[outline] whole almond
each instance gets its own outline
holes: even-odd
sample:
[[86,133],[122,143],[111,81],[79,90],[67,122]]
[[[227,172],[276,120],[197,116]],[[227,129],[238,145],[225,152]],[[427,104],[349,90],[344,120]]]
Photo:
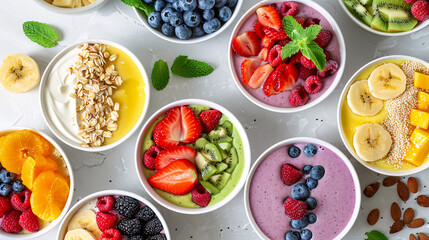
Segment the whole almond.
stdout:
[[417,204],[420,206],[425,207],[429,207],[429,197],[425,195],[421,195],[417,197]]
[[404,224],[408,224],[414,219],[415,213],[413,209],[411,208],[407,208],[404,213],[403,218]]
[[406,201],[409,199],[409,191],[405,183],[401,181],[399,181],[397,185],[397,192],[401,200]]
[[369,225],[373,225],[377,223],[380,214],[379,209],[374,209],[368,214],[367,221]]
[[407,226],[410,228],[418,228],[424,225],[425,224],[425,220],[421,218],[417,218],[419,219],[415,219],[408,224]]
[[390,177],[386,177],[383,181],[383,186],[388,187],[392,186],[398,182],[400,181],[400,177],[398,177],[388,176]]
[[410,234],[409,239],[410,240],[417,240],[417,238],[412,234]]
[[396,233],[400,231],[404,228],[404,222],[401,220],[397,220],[399,221],[395,221],[392,226],[391,225],[390,231],[389,233],[391,234]]
[[429,236],[425,234],[420,232],[419,235],[418,234],[420,240],[429,240]]
[[415,193],[417,193],[419,188],[419,185],[417,179],[413,178],[415,177],[412,177],[408,178],[407,184],[410,191],[410,192]]
[[380,184],[379,182],[375,182],[365,187],[364,192],[363,192],[365,196],[368,196],[366,197],[370,198],[378,191]]
[[393,202],[391,206],[391,216],[394,221],[396,221],[400,220],[401,216],[401,210],[399,206],[396,202]]

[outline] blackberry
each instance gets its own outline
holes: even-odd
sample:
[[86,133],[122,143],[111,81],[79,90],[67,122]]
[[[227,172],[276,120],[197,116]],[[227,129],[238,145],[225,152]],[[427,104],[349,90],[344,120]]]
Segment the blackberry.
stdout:
[[154,217],[155,217],[155,214],[152,209],[148,206],[144,206],[137,214],[137,219],[138,219],[144,222],[148,222],[150,220]]
[[115,210],[121,215],[126,217],[131,218],[138,212],[140,208],[140,204],[139,203],[136,199],[126,196],[120,196],[122,197],[118,197],[115,202]]
[[157,218],[153,218],[153,219],[146,223],[143,228],[143,234],[148,235],[152,235],[157,234],[161,232],[163,228],[161,221]]
[[139,220],[137,219],[125,219],[127,218],[120,220],[117,225],[117,228],[121,234],[129,236],[136,235],[140,233],[141,229],[141,224]]
[[163,234],[156,234],[158,235],[154,235],[147,238],[147,240],[167,240],[166,236]]
[[135,235],[130,237],[127,239],[132,240],[145,240],[148,238],[143,237],[145,236],[139,235]]

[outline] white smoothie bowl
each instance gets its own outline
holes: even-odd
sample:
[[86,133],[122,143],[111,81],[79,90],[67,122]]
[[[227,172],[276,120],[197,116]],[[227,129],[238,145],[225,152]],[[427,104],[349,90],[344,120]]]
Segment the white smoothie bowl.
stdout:
[[[267,156],[277,149],[288,145],[300,143],[310,143],[317,144],[326,148],[332,151],[341,158],[346,165],[351,174],[354,183],[355,191],[355,204],[352,215],[349,221],[346,226],[333,240],[339,240],[343,238],[349,231],[353,226],[357,218],[360,209],[361,201],[361,191],[359,179],[357,174],[353,166],[347,157],[338,149],[334,146],[322,140],[306,137],[295,137],[297,138],[292,138],[281,141],[273,145],[260,155],[252,167],[248,176],[244,190],[244,201],[246,213],[248,219],[252,227],[260,238],[266,240],[271,240],[263,232],[259,227],[254,218],[251,210],[249,197],[250,195],[250,188],[253,177],[257,169]],[[302,150],[300,154],[304,154]],[[315,236],[315,233],[312,234]]]
[[18,234],[8,233],[3,230],[0,230],[0,239],[33,239],[41,236],[55,228],[61,221],[65,216],[70,207],[72,202],[75,185],[74,184],[74,176],[72,167],[69,160],[66,155],[62,148],[50,137],[46,134],[40,131],[37,131],[33,129],[25,127],[13,127],[9,128],[0,130],[0,136],[9,133],[19,130],[23,130],[26,129],[35,132],[44,138],[51,143],[62,156],[68,172],[70,181],[69,189],[70,189],[67,201],[59,217],[53,221],[46,227],[34,233],[24,234]]
[[164,218],[157,208],[149,201],[139,195],[131,192],[120,190],[106,190],[102,191],[96,192],[87,196],[82,199],[72,207],[63,220],[60,225],[57,237],[58,240],[63,240],[67,232],[67,228],[70,221],[77,212],[87,203],[95,200],[99,197],[108,196],[126,196],[131,197],[150,207],[162,223],[165,236],[166,236],[167,240],[171,240],[172,239],[166,222]]
[[249,93],[241,79],[240,72],[235,71],[234,58],[234,52],[231,46],[231,43],[241,30],[241,28],[251,16],[255,14],[257,9],[263,6],[267,6],[273,3],[286,2],[281,0],[266,0],[256,4],[247,11],[240,19],[234,28],[228,46],[228,51],[229,59],[228,57],[229,66],[234,82],[244,96],[250,101],[260,107],[270,111],[282,113],[293,113],[302,111],[311,108],[324,100],[332,93],[340,81],[346,64],[346,47],[342,33],[334,18],[322,7],[318,4],[309,0],[296,0],[292,1],[303,4],[313,8],[323,15],[328,21],[332,27],[335,34],[338,40],[340,51],[340,55],[341,61],[338,63],[339,67],[334,80],[327,90],[323,94],[313,101],[301,106],[287,108],[272,106],[258,99]]
[[68,15],[79,14],[87,13],[99,8],[108,2],[110,0],[98,0],[88,5],[82,7],[74,8],[65,8],[56,6],[49,3],[44,0],[34,0],[37,4],[46,9],[55,13]]
[[[149,118],[140,132],[135,151],[136,153],[135,158],[137,174],[141,183],[146,191],[156,202],[172,211],[185,214],[201,214],[213,211],[223,206],[233,199],[240,191],[244,185],[251,165],[251,154],[249,142],[246,132],[239,121],[232,113],[222,106],[210,101],[198,99],[183,99],[171,103],[163,107],[156,112]],[[244,157],[244,165],[242,174],[239,181],[231,192],[222,200],[214,205],[200,208],[186,208],[172,203],[161,197],[148,182],[143,172],[144,165],[142,159],[144,152],[142,152],[142,146],[145,135],[154,122],[171,108],[177,106],[188,105],[193,104],[206,106],[218,110],[227,116],[229,120],[235,127],[237,129],[242,142]]]
[[[136,56],[130,51],[123,46],[119,44],[105,40],[86,40],[71,45],[62,50],[54,57],[48,65],[41,79],[40,88],[40,99],[43,116],[50,130],[62,141],[69,146],[83,151],[96,152],[112,149],[125,141],[137,130],[143,121],[148,109],[150,97],[150,87],[149,78],[144,67]],[[142,76],[144,84],[144,91],[145,97],[142,112],[139,118],[132,128],[122,137],[116,141],[112,143],[98,147],[84,147],[80,145],[81,141],[80,137],[77,137],[77,128],[74,130],[76,120],[73,120],[73,127],[72,123],[64,124],[61,119],[65,117],[60,114],[56,114],[58,109],[53,108],[56,106],[60,109],[65,109],[57,106],[59,101],[54,102],[47,86],[49,86],[49,81],[65,81],[62,79],[51,79],[50,75],[56,65],[69,61],[70,55],[77,54],[77,47],[85,43],[99,43],[111,46],[119,49],[129,56],[136,65]],[[64,98],[71,98],[67,92],[75,86],[69,86],[63,85],[55,93]],[[76,114],[73,115],[73,119],[77,119]]]
[[346,85],[343,90],[340,98],[337,110],[337,115],[338,127],[341,138],[343,142],[347,149],[354,158],[360,163],[364,166],[373,171],[384,175],[393,176],[405,176],[414,174],[422,171],[429,168],[429,162],[425,163],[420,166],[409,170],[405,170],[395,171],[383,169],[361,159],[356,153],[352,145],[348,141],[344,132],[342,114],[342,109],[344,104],[347,104],[347,94],[350,87],[355,81],[359,75],[363,73],[366,69],[381,62],[392,60],[409,60],[419,62],[429,67],[429,63],[426,62],[417,58],[401,55],[390,55],[392,56],[387,56],[376,59],[366,64],[362,67],[351,77]]

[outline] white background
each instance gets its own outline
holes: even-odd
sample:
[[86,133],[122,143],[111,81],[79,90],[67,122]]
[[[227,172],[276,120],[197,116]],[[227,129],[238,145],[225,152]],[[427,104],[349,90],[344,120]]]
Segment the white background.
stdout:
[[[200,98],[214,101],[224,106],[234,113],[244,126],[249,137],[252,151],[252,162],[270,146],[286,138],[298,136],[316,137],[334,144],[349,156],[338,134],[336,112],[339,96],[345,84],[354,72],[369,61],[378,57],[394,54],[403,54],[429,61],[429,27],[410,36],[398,37],[383,37],[367,32],[350,20],[336,0],[316,0],[334,16],[343,32],[347,49],[347,63],[343,77],[339,85],[332,95],[316,107],[297,114],[278,114],[261,109],[246,99],[234,85],[228,66],[227,60],[228,41],[233,28],[238,19],[223,32],[213,39],[202,43],[190,45],[178,45],[160,39],[152,34],[139,23],[131,8],[124,5],[118,0],[112,0],[104,6],[96,11],[84,15],[66,16],[50,12],[29,0],[3,0],[0,10],[0,59],[15,53],[26,53],[36,60],[42,72],[54,55],[66,46],[75,42],[91,38],[111,40],[125,46],[137,55],[149,74],[155,61],[161,58],[171,64],[179,54],[206,61],[215,67],[215,71],[207,77],[195,79],[182,79],[173,75],[167,88],[162,91],[152,90],[147,118],[159,108],[175,100],[187,98]],[[113,150],[94,154],[81,152],[60,143],[71,161],[75,175],[75,188],[73,204],[83,197],[96,191],[108,189],[119,189],[131,191],[143,196],[154,202],[144,191],[137,178],[134,163],[134,148],[137,137],[137,132],[125,142]],[[243,190],[239,195],[222,208],[209,214],[189,216],[172,212],[157,205],[167,221],[173,239],[258,239],[248,222],[244,211]],[[407,204],[401,203],[395,188],[381,188],[372,199],[363,198],[361,211],[355,225],[345,239],[363,239],[366,231],[377,229],[387,234],[392,223],[389,212],[392,201],[397,201],[403,207],[414,206],[417,216],[429,219],[429,211],[416,207],[413,194]],[[15,126],[27,126],[54,136],[48,129],[43,119],[39,103],[38,88],[24,94],[11,94],[0,87],[0,129]],[[22,23],[31,20],[44,22],[54,27],[62,39],[56,47],[45,49],[27,39],[22,31]],[[383,177],[368,170],[351,158],[360,178],[362,188],[375,181],[384,179]],[[372,228],[366,222],[366,217],[369,211],[376,207],[380,208],[382,219]],[[395,235],[386,235],[391,239],[408,239],[409,233],[422,231],[428,233],[429,229],[425,226],[413,231],[406,229]],[[254,0],[244,0],[241,14],[259,1]],[[57,227],[47,234],[36,239],[42,240],[56,238]],[[429,182],[424,180],[425,172],[417,174],[422,186]],[[428,189],[424,187],[422,191],[429,194]]]

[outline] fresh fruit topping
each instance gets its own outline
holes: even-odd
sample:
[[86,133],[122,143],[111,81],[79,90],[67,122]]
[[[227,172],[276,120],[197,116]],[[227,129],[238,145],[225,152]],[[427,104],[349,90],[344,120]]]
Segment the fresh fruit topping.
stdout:
[[159,122],[157,124],[154,129],[153,137],[156,144],[161,147],[165,149],[173,147],[178,145],[180,140],[181,122],[181,114],[180,107],[174,107],[169,109],[166,114],[164,118]]
[[83,229],[89,231],[93,236],[94,234],[94,239],[98,239],[102,232],[98,229],[96,218],[96,214],[93,210],[89,209],[84,209],[86,210],[80,210],[76,213],[74,215],[69,222],[67,226],[67,231],[71,231],[77,229]]
[[304,200],[308,198],[310,194],[310,191],[307,186],[303,183],[299,183],[295,185],[294,185],[291,193],[291,197],[296,200]]
[[96,203],[96,205],[99,211],[104,212],[108,212],[112,210],[115,204],[115,198],[112,196],[102,196],[104,197],[99,197]]
[[202,207],[205,207],[209,205],[211,198],[211,194],[200,184],[198,184],[192,189],[191,194],[191,200],[196,204]]
[[262,38],[262,47],[265,48],[269,49],[274,45],[275,41],[274,40],[270,40],[272,39],[266,35]]
[[198,139],[202,132],[202,127],[201,123],[198,118],[194,114],[193,110],[187,106],[182,106],[180,107],[181,113],[181,132],[180,141],[184,143],[190,143],[194,142]]
[[161,232],[163,228],[161,221],[156,217],[155,217],[144,225],[142,229],[143,234],[148,235],[153,235],[157,234]]
[[300,180],[303,176],[303,174],[299,169],[292,165],[288,163],[282,166],[281,172],[281,176],[282,180],[286,185],[290,186],[294,184]]
[[33,187],[34,182],[38,175],[43,172],[51,170],[54,171],[58,170],[58,165],[55,160],[54,160],[50,158],[46,158],[40,155],[35,155],[33,159],[33,157],[27,157],[27,159],[23,162],[21,174],[21,178],[23,182],[24,185],[28,187],[31,190]]
[[248,83],[248,86],[254,89],[256,89],[260,87],[268,76],[269,76],[274,69],[271,64],[265,64],[263,65],[258,67],[252,75]]
[[267,61],[268,59],[268,55],[269,49],[265,47],[264,48],[263,47],[258,55],[258,58],[259,56],[262,60],[263,61]]
[[429,2],[425,0],[418,0],[412,5],[411,10],[412,15],[418,20],[420,21],[424,21],[428,19],[429,19]]
[[[243,81],[244,84],[248,85],[252,75],[260,65],[262,60],[260,59],[262,58],[248,58],[243,61],[241,65],[241,77]],[[203,130],[204,128],[204,122],[203,124]],[[203,131],[206,133],[207,133],[205,130]]]
[[304,89],[310,94],[314,94],[318,92],[322,89],[323,85],[322,81],[319,76],[311,76],[307,78],[304,84]]
[[336,73],[339,67],[337,62],[333,60],[328,60],[326,63],[326,67],[324,71],[322,71],[318,70],[318,76],[322,77],[322,78],[331,76]]
[[288,151],[288,155],[292,158],[296,158],[301,154],[301,150],[297,147],[296,146],[293,146],[289,147]]
[[131,197],[125,196],[119,196],[115,201],[115,205],[114,209],[121,215],[129,218],[134,216],[140,209],[140,206],[139,202],[135,199]]
[[301,235],[301,240],[308,240],[312,239],[313,235],[311,231],[308,229],[302,229],[300,233]]
[[269,27],[264,27],[263,29],[266,35],[270,39],[273,41],[284,40],[282,39],[286,39],[289,37],[286,34],[285,30],[281,29],[277,30]]
[[13,182],[12,187],[13,191],[17,192],[21,192],[25,190],[26,188],[22,182],[22,180],[17,180]]
[[311,165],[306,165],[303,167],[303,171],[305,174],[309,174],[310,171],[312,167]]
[[325,49],[323,51],[325,55],[326,60],[328,61],[330,59],[330,55],[331,56],[329,51]]
[[306,216],[304,216],[304,217],[298,220],[291,220],[291,224],[292,228],[299,230],[304,228],[308,226],[308,220]]
[[67,232],[64,238],[64,240],[79,240],[83,239],[88,240],[97,240],[97,238],[90,232],[84,229],[73,229],[75,230],[67,231]]
[[294,64],[302,63],[301,62],[301,57],[303,56],[300,50],[299,52],[298,52],[290,57],[289,63]]
[[276,45],[277,44],[283,47],[284,46],[288,43],[292,41],[290,38],[285,38],[287,39],[284,39],[276,41]]
[[280,14],[281,18],[282,18],[288,15],[293,16],[295,16],[298,12],[298,3],[290,1],[287,1],[283,3],[280,8]]
[[222,116],[222,114],[220,111],[216,110],[204,110],[206,111],[202,111],[199,117],[203,127],[203,132],[208,134],[209,133],[217,126],[219,121]]
[[310,224],[314,224],[317,220],[317,216],[313,213],[309,213],[307,217],[309,221]]
[[282,25],[282,23],[279,15],[277,11],[273,7],[269,6],[264,6],[266,7],[261,7],[256,10],[256,11],[258,18],[259,23],[260,23],[264,26],[273,28],[277,30],[281,29]]
[[8,197],[0,196],[0,218],[4,216],[3,215],[7,212],[12,208],[10,200]]
[[97,212],[96,217],[96,221],[98,228],[102,231],[104,231],[111,228],[114,228],[118,222],[118,216],[107,213],[99,212]]
[[[406,76],[403,70],[397,65],[393,63],[386,63],[374,69],[371,73],[368,79],[368,83],[369,89],[372,95],[377,98],[384,100],[392,99],[398,96],[404,92],[406,88]],[[329,67],[329,60],[328,62],[326,71],[330,69],[336,69],[333,67]]]
[[315,165],[317,166],[313,166],[310,172],[310,177],[316,180],[318,180],[322,179],[325,173],[325,171],[324,167],[320,165]]
[[303,86],[299,86],[292,90],[292,91],[288,98],[291,105],[295,107],[301,106],[307,103],[307,102],[309,98],[308,94],[305,90]]
[[121,234],[118,229],[111,228],[106,230],[102,233],[101,234],[101,239],[99,240],[121,240],[122,238]]
[[418,0],[405,0],[406,3],[410,4],[415,2]]
[[299,68],[299,77],[304,80],[305,80],[309,77],[313,75],[317,75],[317,70],[316,68],[310,69],[307,68],[302,65],[300,65]]
[[143,159],[143,163],[146,168],[150,170],[155,170],[155,160],[158,155],[162,150],[161,148],[155,145],[152,145],[144,154]]
[[317,36],[317,38],[313,41],[316,42],[321,48],[325,48],[330,42],[332,38],[332,35],[330,31],[326,30],[321,30]]
[[0,82],[3,86],[5,90],[15,93],[23,93],[29,91],[37,86],[40,80],[39,68],[35,60],[28,56],[24,54],[14,54],[5,58],[2,63],[0,67]]
[[274,95],[279,93],[274,89],[277,81],[278,73],[277,69],[273,70],[266,80],[263,85],[263,91],[265,95],[269,97],[269,96]]
[[19,223],[23,229],[24,229],[30,232],[35,232],[39,231],[39,220],[37,216],[35,215],[34,214],[30,208],[22,213],[19,219]]
[[280,92],[287,90],[291,90],[295,84],[299,77],[299,73],[297,68],[292,64],[280,64],[276,69],[276,71],[278,71],[276,83],[274,87],[275,91]]
[[313,62],[313,61],[304,56],[302,56],[301,59],[301,61],[300,61],[302,65],[303,66],[308,69],[312,69],[316,68],[316,66]]
[[285,240],[301,240],[301,237],[299,232],[298,231],[290,230],[287,232],[286,232],[285,236]]
[[306,20],[302,17],[299,17],[295,16],[294,18],[303,28],[305,21]]
[[318,150],[318,147],[316,145],[312,144],[307,144],[304,148],[304,154],[309,157],[313,157],[317,154]]
[[1,182],[10,184],[11,183],[15,180],[17,175],[8,171],[5,169],[1,169],[0,174],[0,180]]
[[319,25],[320,23],[320,19],[316,18],[308,18],[305,22],[304,26],[305,28],[312,25]]
[[11,233],[17,233],[21,231],[22,229],[21,225],[19,224],[19,220],[21,213],[20,211],[16,210],[13,209],[4,215],[1,222],[1,226],[6,232]]
[[250,32],[250,31],[241,34],[235,38],[232,42],[232,48],[235,52],[241,56],[246,57],[257,56],[260,50],[261,46],[260,41],[256,33],[254,32]]
[[269,62],[271,66],[275,67],[284,62],[287,59],[283,60],[281,54],[281,52],[282,46],[278,45],[274,45],[270,50],[268,54],[268,62]]
[[[415,73],[414,71],[414,86],[417,88],[421,88],[425,90],[429,90],[429,75],[422,73],[416,71]],[[427,95],[424,95],[422,91],[420,91],[419,94],[418,102],[421,103],[421,102],[424,103],[429,104],[429,100]],[[427,105],[424,107],[418,109],[425,110],[426,110],[427,106]]]
[[310,190],[311,190],[315,189],[318,185],[318,180],[315,179],[310,177],[311,178],[307,178],[305,183]]
[[392,143],[392,139],[389,132],[381,125],[376,123],[368,123],[360,126],[356,128],[355,134],[353,138],[353,145],[355,149],[358,156],[365,161],[369,162],[378,160],[383,158],[390,150]]
[[140,233],[141,232],[142,224],[138,219],[132,219],[124,218],[119,221],[117,225],[117,228],[121,234],[128,236],[136,235]]
[[311,197],[310,197],[305,200],[305,201],[307,205],[307,209],[309,210],[313,210],[316,209],[317,205],[317,200],[315,198]]
[[291,198],[287,198],[285,202],[284,203],[284,207],[286,215],[290,217],[293,220],[298,220],[303,218],[304,217],[307,210],[307,206],[305,202]]
[[150,220],[155,217],[155,214],[152,209],[148,206],[143,206],[145,207],[141,208],[137,214],[136,218],[144,222],[148,222]]
[[30,207],[30,203],[31,191],[29,190],[24,191],[26,192],[21,192],[13,194],[11,198],[11,203],[13,207],[14,208],[22,212],[26,210]]
[[153,235],[146,239],[149,240],[167,240],[166,236],[163,234],[155,234],[157,235]]
[[258,22],[257,21],[254,25],[254,31],[260,39],[263,39],[265,35],[263,28],[263,26]]
[[191,163],[195,164],[195,161],[196,153],[194,149],[188,146],[178,146],[172,148],[161,151],[156,158],[155,161],[156,170],[159,171],[161,170],[172,162],[181,159],[186,159],[190,161]]
[[197,172],[195,166],[191,162],[187,160],[181,159],[182,160],[177,160],[171,163],[160,171],[157,172],[148,179],[149,184],[153,187],[178,195],[183,195],[189,193],[192,189],[198,182],[198,177]]
[[384,105],[382,100],[374,97],[371,93],[368,84],[368,80],[359,80],[352,84],[347,94],[347,102],[352,112],[358,115],[365,116],[374,116],[379,113],[382,109]]

